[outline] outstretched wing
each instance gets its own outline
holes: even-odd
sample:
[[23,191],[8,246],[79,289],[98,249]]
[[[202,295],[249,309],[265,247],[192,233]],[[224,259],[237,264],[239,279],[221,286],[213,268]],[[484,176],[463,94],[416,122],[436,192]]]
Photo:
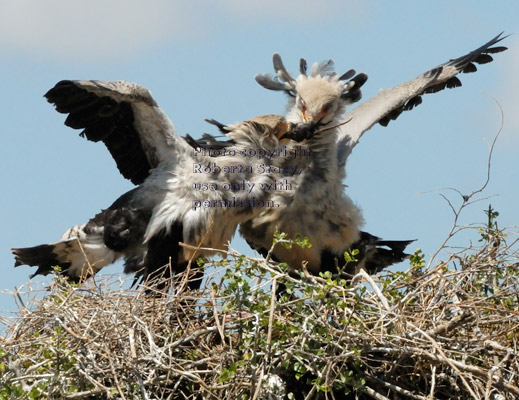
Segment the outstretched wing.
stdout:
[[344,166],[347,158],[364,132],[368,130],[376,123],[386,126],[391,120],[395,120],[402,112],[410,110],[421,103],[423,94],[438,92],[446,88],[454,88],[462,85],[457,75],[461,73],[469,73],[477,71],[476,64],[490,63],[493,59],[490,54],[501,52],[508,48],[500,46],[492,47],[506,37],[502,33],[477,49],[465,55],[447,62],[420,75],[412,80],[399,85],[391,89],[384,89],[376,96],[364,102],[344,115],[344,120],[349,122],[341,127],[338,137],[338,163],[340,168]]
[[170,120],[158,106],[148,90],[132,82],[120,81],[111,82],[82,80],[78,81],[65,80],[58,83],[44,95],[48,101],[56,106],[57,111],[68,115],[65,124],[75,129],[83,129],[80,135],[94,142],[103,141],[114,159],[121,174],[135,184],[140,184],[160,162],[171,156],[171,149],[177,146],[186,146],[187,144],[177,136]]

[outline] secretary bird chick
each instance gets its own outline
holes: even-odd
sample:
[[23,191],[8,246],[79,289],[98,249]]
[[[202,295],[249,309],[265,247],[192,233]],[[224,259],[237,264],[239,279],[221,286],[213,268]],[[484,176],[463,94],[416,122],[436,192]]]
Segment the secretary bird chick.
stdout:
[[[363,266],[371,274],[406,258],[404,250],[411,241],[385,241],[359,230],[363,223],[361,211],[344,192],[342,182],[347,158],[363,134],[378,122],[384,126],[404,112],[410,110],[422,102],[422,94],[438,92],[443,89],[462,86],[457,74],[477,71],[475,64],[484,64],[492,61],[491,54],[504,51],[507,47],[493,46],[505,38],[500,34],[477,49],[461,57],[449,61],[391,89],[384,89],[376,96],[345,113],[346,107],[361,99],[361,87],[368,78],[365,74],[356,74],[352,69],[340,77],[333,72],[332,60],[313,65],[308,75],[306,62],[303,58],[300,63],[300,74],[295,80],[286,70],[279,55],[274,53],[273,62],[277,77],[266,74],[256,76],[256,81],[266,89],[285,92],[289,98],[287,120],[294,122],[311,121],[317,125],[335,128],[314,136],[307,142],[312,151],[312,157],[305,160],[307,164],[301,175],[289,178],[294,190],[282,193],[276,192],[273,199],[283,207],[264,210],[256,217],[240,225],[240,233],[252,247],[264,255],[270,250],[275,231],[287,233],[289,238],[293,238],[298,234],[309,239],[311,247],[287,249],[279,245],[273,248],[271,255],[276,260],[289,263],[292,267],[299,268],[306,260],[308,269],[314,274],[326,270],[337,271],[337,267],[344,268],[350,275]],[[359,249],[358,263],[346,263],[344,253],[351,249]]]
[[[59,113],[69,114],[64,124],[75,129],[83,129],[80,135],[94,142],[102,141],[111,153],[121,174],[138,186],[121,196],[111,205],[84,224],[72,227],[57,242],[33,247],[12,249],[17,265],[37,266],[37,270],[32,276],[51,272],[53,266],[60,265],[63,274],[75,281],[83,280],[119,259],[124,259],[124,273],[136,273],[136,278],[151,279],[158,270],[170,262],[173,272],[183,271],[191,260],[208,255],[213,252],[179,247],[179,241],[200,248],[224,249],[234,234],[238,224],[256,216],[263,209],[272,205],[271,192],[265,188],[272,184],[273,173],[256,174],[255,169],[257,162],[268,163],[274,167],[280,159],[262,160],[252,157],[246,159],[234,156],[212,157],[196,151],[182,138],[177,135],[170,120],[158,106],[148,90],[132,82],[74,81],[60,81],[44,95]],[[286,122],[282,115],[264,115],[230,126],[227,132],[233,143],[229,149],[237,154],[244,150],[257,149],[275,149],[284,136],[303,139],[312,134],[304,126],[300,129]],[[195,190],[203,185],[212,184],[213,190]],[[200,280],[190,282],[191,287],[199,287]]]

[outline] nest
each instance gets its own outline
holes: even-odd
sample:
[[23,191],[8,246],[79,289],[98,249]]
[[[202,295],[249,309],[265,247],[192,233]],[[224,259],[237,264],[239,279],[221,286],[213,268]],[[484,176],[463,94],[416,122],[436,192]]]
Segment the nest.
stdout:
[[492,236],[478,249],[459,251],[432,266],[426,266],[423,255],[418,251],[411,257],[409,270],[370,277],[364,271],[349,279],[327,273],[317,278],[302,271],[296,276],[284,266],[230,252],[222,259],[201,264],[209,278],[201,291],[189,291],[186,284],[190,271],[177,275],[168,293],[158,292],[145,285],[136,290],[127,289],[113,277],[99,278],[74,286],[58,276],[46,289],[21,289],[16,293],[20,306],[16,319],[6,322],[5,336],[0,339],[0,398],[131,399],[348,399],[519,399],[519,363],[517,355],[519,325],[518,256],[513,244],[507,245],[503,237]]

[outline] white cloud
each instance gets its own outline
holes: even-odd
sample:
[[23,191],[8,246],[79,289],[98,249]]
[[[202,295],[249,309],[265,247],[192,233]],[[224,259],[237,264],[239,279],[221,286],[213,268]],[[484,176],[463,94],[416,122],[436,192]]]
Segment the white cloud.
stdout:
[[[227,9],[229,13],[239,16],[250,18],[260,18],[264,24],[273,19],[282,19],[286,21],[287,25],[294,22],[321,22],[323,19],[328,20],[340,18],[345,23],[351,24],[363,19],[365,10],[368,8],[369,0],[286,0],[282,1],[278,0],[220,0],[219,4],[223,5]],[[309,24],[309,29],[313,26]]]
[[295,22],[320,22],[340,16],[351,24],[362,19],[366,4],[360,0],[343,1],[339,0],[286,0],[221,0],[216,2],[196,0],[47,0],[43,1],[25,0],[0,0],[0,49],[41,56],[67,62],[82,62],[93,59],[106,61],[125,59],[147,48],[174,40],[187,40],[198,37],[203,38],[208,32],[234,25],[243,30],[250,24],[265,26],[265,22],[286,23],[287,27]]
[[187,21],[197,22],[185,8],[178,6],[177,2],[165,0],[149,0],[145,2],[136,0],[47,0],[43,1],[21,0],[0,0],[0,46],[9,50],[44,55],[55,58],[81,62],[91,57],[109,59],[125,58],[147,46],[167,40],[173,35],[180,35],[195,29]]

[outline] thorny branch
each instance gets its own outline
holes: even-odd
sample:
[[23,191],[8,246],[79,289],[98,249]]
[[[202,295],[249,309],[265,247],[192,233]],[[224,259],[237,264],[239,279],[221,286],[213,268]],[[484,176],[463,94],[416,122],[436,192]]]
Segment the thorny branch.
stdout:
[[490,145],[487,164],[486,178],[482,186],[474,190],[469,194],[463,194],[462,192],[455,188],[450,187],[436,190],[450,190],[456,192],[460,197],[462,201],[458,207],[455,207],[449,198],[441,192],[440,196],[446,201],[454,216],[453,222],[450,230],[445,239],[436,252],[431,257],[429,263],[430,267],[441,251],[446,247],[448,242],[459,232],[467,228],[458,225],[460,216],[465,208],[475,203],[489,198],[488,196],[483,198],[473,198],[484,191],[487,187],[490,181],[492,160],[494,149],[498,139],[502,132],[504,125],[504,112],[501,105],[498,100],[491,96],[499,108],[501,119],[500,125]]
[[[147,398],[196,399],[200,398],[233,399],[244,396],[253,399],[282,399],[292,392],[296,399],[345,398],[370,399],[440,399],[493,398],[512,399],[519,397],[519,365],[517,360],[519,328],[518,288],[519,265],[517,249],[503,243],[496,250],[485,246],[468,257],[454,254],[443,263],[418,273],[389,273],[375,278],[360,273],[350,283],[321,277],[289,275],[274,264],[228,251],[225,260],[218,260],[205,267],[210,282],[200,292],[164,293],[161,297],[146,295],[146,286],[134,291],[118,287],[116,282],[88,281],[77,287],[57,278],[41,300],[29,292],[19,315],[9,326],[0,346],[5,372],[0,375],[0,386],[38,390],[47,398],[108,398],[113,395],[128,399]],[[485,292],[485,275],[501,270],[497,291]],[[463,270],[448,268],[449,264],[462,259]],[[279,294],[276,289],[281,282],[291,293]],[[181,283],[185,278],[180,274],[174,278]],[[12,295],[23,296],[20,290]]]
[[478,248],[471,245],[432,265],[452,237],[463,228],[458,225],[460,214],[488,187],[492,155],[501,127],[490,147],[486,180],[482,187],[465,196],[460,191],[452,189],[463,198],[458,208],[443,194],[454,215],[454,224],[442,246],[428,263],[415,261],[407,272],[387,272],[374,277],[362,272],[349,281],[333,276],[313,276],[307,271],[284,270],[269,260],[247,257],[231,250],[218,252],[226,257],[203,265],[207,281],[204,290],[190,291],[186,283],[195,268],[194,264],[162,287],[171,288],[166,293],[143,284],[138,290],[127,289],[121,282],[109,277],[88,280],[80,285],[73,285],[58,276],[48,288],[38,289],[29,283],[12,293],[21,308],[13,319],[1,318],[5,334],[0,337],[0,400],[30,393],[31,398],[216,399],[378,399],[456,400],[469,399],[510,400],[519,398],[519,239],[494,240],[490,222],[486,242]]

